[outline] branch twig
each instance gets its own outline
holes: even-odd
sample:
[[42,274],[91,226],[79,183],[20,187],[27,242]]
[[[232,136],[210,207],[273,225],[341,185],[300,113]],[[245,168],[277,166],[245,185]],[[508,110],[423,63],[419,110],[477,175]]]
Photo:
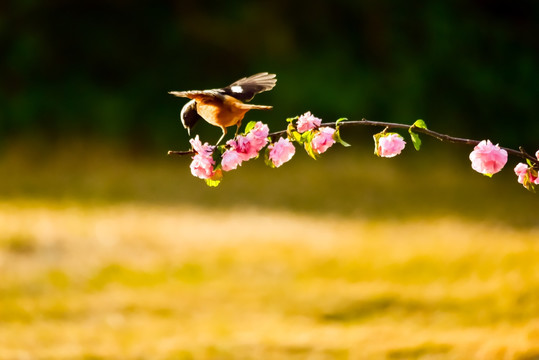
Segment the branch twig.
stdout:
[[[364,126],[386,127],[388,129],[401,129],[410,130],[430,136],[444,142],[462,144],[475,146],[481,142],[478,140],[468,139],[455,137],[433,131],[428,129],[416,127],[414,125],[410,125],[397,123],[370,121],[370,120],[363,119],[358,121],[343,121],[339,123],[339,127]],[[506,150],[508,154],[537,163],[538,159],[528,153],[521,147],[517,150],[505,147],[499,147],[502,149]],[[282,130],[268,134],[273,141],[280,137],[285,136],[288,130]],[[168,155],[191,155],[196,153],[192,150],[187,151],[168,151]],[[336,127],[336,122],[331,122],[329,123],[323,123],[319,126]]]

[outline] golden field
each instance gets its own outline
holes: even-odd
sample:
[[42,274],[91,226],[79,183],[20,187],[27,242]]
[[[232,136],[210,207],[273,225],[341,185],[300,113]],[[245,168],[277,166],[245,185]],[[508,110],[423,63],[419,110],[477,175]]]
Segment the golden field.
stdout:
[[53,150],[16,144],[4,147],[0,163],[2,194],[0,201],[0,359],[522,359],[539,359],[539,224],[536,220],[537,196],[520,188],[510,166],[491,180],[469,170],[465,152],[428,154],[408,149],[401,159],[377,159],[367,148],[335,149],[315,163],[301,154],[280,169],[268,169],[259,159],[226,176],[220,188],[210,189],[189,174],[188,159],[167,158],[162,154],[129,154],[113,148],[74,143]]

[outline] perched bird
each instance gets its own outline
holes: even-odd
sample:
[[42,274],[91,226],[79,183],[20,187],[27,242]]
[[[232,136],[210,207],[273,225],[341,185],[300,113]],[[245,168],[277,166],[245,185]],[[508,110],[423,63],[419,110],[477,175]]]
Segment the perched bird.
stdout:
[[265,72],[248,77],[239,80],[226,87],[220,89],[181,91],[171,91],[168,93],[178,97],[185,97],[191,99],[181,110],[181,120],[183,125],[187,130],[189,134],[193,127],[201,118],[213,125],[221,128],[223,133],[217,144],[225,137],[228,127],[237,125],[236,136],[238,132],[246,112],[252,109],[269,110],[273,106],[247,104],[256,94],[270,90],[276,85],[276,75]]

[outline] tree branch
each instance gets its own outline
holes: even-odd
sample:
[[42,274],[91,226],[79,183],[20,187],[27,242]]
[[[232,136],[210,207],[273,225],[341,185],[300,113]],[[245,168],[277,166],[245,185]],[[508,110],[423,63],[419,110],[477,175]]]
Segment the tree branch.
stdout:
[[[469,145],[475,146],[481,142],[478,140],[468,139],[455,137],[440,133],[427,129],[405,124],[373,121],[363,119],[358,121],[345,121],[339,122],[339,127],[366,126],[384,127],[388,129],[403,129],[409,131],[410,129],[414,132],[424,134],[444,142]],[[507,153],[519,158],[531,160],[532,162],[537,163],[538,159],[528,153],[521,147],[517,150],[504,147],[499,148],[506,150]],[[271,133],[268,136],[274,141],[287,134],[287,130],[283,130]],[[192,155],[196,153],[192,150],[187,151],[168,151],[168,155]],[[328,123],[323,123],[319,126],[336,127],[336,122],[332,122]]]

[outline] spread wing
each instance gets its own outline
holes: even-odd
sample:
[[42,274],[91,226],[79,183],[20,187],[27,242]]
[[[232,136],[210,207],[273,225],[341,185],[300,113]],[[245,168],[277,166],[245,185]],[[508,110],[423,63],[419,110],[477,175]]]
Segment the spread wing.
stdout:
[[202,90],[180,91],[182,92],[175,91],[171,91],[168,93],[177,97],[185,97],[191,99],[197,100],[198,101],[209,102],[224,101],[224,93],[219,89],[212,90]]
[[270,74],[265,72],[246,77],[241,79],[222,89],[218,90],[225,94],[244,102],[249,101],[258,93],[270,90],[276,85],[277,80],[275,74]]

